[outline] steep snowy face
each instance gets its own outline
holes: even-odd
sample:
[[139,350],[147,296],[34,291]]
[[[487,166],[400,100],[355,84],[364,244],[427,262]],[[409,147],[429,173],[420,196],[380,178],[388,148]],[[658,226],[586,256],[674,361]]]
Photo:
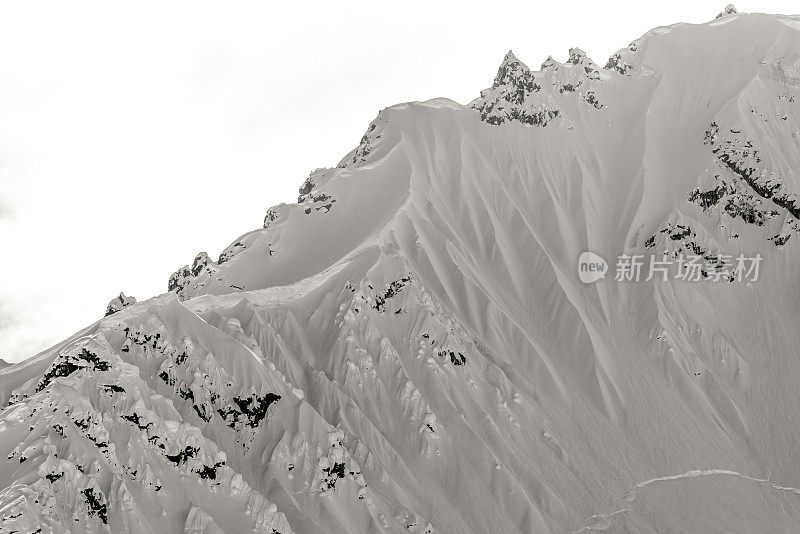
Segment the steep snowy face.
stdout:
[[[0,531],[28,532],[439,532],[793,532],[800,523],[800,467],[795,459],[800,427],[797,303],[800,215],[800,18],[739,14],[730,8],[709,24],[658,27],[615,54],[601,69],[576,47],[565,64],[549,59],[535,72],[509,52],[490,87],[466,107],[444,99],[388,107],[370,124],[359,145],[335,167],[315,170],[300,187],[298,203],[270,208],[261,228],[238,237],[214,262],[205,252],[170,277],[168,293],[121,309],[28,361],[0,369],[0,482]],[[618,255],[650,257],[674,267],[688,254],[701,265],[691,280],[643,272],[640,280],[615,279]],[[578,260],[587,250],[610,263],[606,277],[588,285],[578,277]],[[721,269],[737,255],[761,258],[757,279]]]

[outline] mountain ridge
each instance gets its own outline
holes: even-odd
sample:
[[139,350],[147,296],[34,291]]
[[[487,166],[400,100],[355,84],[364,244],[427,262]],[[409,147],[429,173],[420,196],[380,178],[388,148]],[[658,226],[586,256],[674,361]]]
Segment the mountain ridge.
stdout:
[[[170,277],[168,293],[121,308],[31,360],[0,369],[1,451],[0,529],[49,532],[535,532],[616,531],[791,532],[800,521],[800,470],[791,462],[798,437],[800,363],[794,361],[798,247],[794,191],[800,191],[799,84],[800,23],[796,17],[728,13],[710,23],[656,28],[617,53],[601,69],[575,47],[564,64],[549,60],[536,72],[508,52],[491,86],[466,106],[442,98],[382,109],[357,146],[335,168],[315,170],[300,187],[298,203],[269,208],[262,228],[241,235],[213,261],[205,252]],[[584,285],[577,276],[578,256],[588,249],[612,262],[619,254],[697,255],[710,270],[726,255],[763,255],[759,280],[712,282],[709,270],[699,282],[602,280]]]

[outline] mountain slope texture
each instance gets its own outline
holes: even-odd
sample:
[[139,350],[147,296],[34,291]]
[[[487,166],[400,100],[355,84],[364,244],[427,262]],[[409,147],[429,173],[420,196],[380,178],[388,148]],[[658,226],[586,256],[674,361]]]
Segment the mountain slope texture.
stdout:
[[[492,85],[466,106],[444,99],[397,105],[381,111],[357,146],[337,167],[316,170],[302,185],[298,203],[269,209],[262,228],[240,236],[214,261],[205,252],[169,277],[169,292],[146,301],[121,303],[96,323],[30,360],[0,369],[0,532],[149,533],[558,533],[575,532],[666,533],[797,532],[800,527],[800,273],[800,17],[737,13],[730,7],[706,25],[678,24],[649,31],[600,67],[576,47],[564,64],[548,58],[536,72],[509,52]],[[615,259],[623,253],[675,258],[686,252],[712,262],[742,254],[762,257],[758,280],[716,279],[705,269],[697,282],[667,277],[615,281]],[[578,277],[578,257],[590,250],[610,263],[607,277],[587,285]]]

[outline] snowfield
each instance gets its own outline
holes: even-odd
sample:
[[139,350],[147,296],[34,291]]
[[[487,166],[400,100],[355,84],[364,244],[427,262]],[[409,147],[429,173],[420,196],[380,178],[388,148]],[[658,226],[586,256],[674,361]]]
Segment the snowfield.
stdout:
[[[468,106],[442,99],[391,106],[378,114],[358,146],[335,168],[317,169],[301,186],[298,204],[271,207],[261,228],[239,236],[215,261],[205,252],[169,277],[169,293],[138,302],[121,294],[104,318],[44,353],[0,371],[0,533],[454,533],[725,533],[798,532],[800,523],[800,198],[800,17],[726,12],[707,25],[678,24],[650,31],[599,66],[576,47],[565,64],[548,59],[537,72],[507,53],[492,85]],[[613,259],[623,253],[677,256],[688,251],[713,264],[721,255],[762,255],[758,281],[615,281]],[[576,262],[588,250],[612,262],[610,275],[592,285],[580,282]]]

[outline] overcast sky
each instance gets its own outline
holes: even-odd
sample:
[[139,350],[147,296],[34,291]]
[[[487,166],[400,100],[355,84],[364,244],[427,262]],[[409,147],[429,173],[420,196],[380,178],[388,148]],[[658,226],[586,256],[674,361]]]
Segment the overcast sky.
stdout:
[[[505,52],[512,48],[519,58],[535,68],[549,55],[563,62],[570,47],[579,46],[602,66],[609,55],[653,27],[677,22],[706,22],[724,7],[722,2],[687,0],[654,3],[599,1],[493,2],[279,2],[213,2],[5,2],[0,5],[0,357],[12,362],[29,357],[102,317],[107,302],[122,290],[141,300],[165,292],[169,274],[205,249],[213,258],[239,235],[260,226],[269,206],[296,200],[298,187],[313,168],[335,165],[358,141],[379,109],[401,102],[445,96],[465,104],[490,84]],[[796,1],[759,0],[737,5],[741,11],[794,12]]]

